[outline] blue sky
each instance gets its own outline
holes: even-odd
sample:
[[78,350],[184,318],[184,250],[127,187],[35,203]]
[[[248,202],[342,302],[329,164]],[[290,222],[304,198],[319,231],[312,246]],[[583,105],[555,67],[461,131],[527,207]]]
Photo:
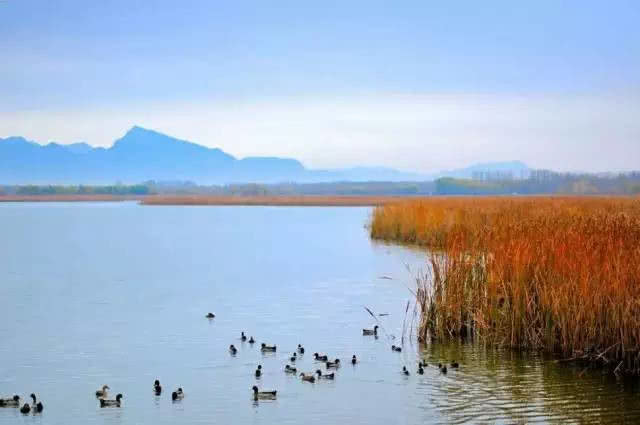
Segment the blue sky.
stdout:
[[96,145],[108,145],[135,123],[208,145],[218,146],[236,155],[293,155],[309,165],[325,167],[372,164],[427,171],[489,160],[521,159],[541,168],[595,170],[640,168],[640,94],[640,3],[633,1],[562,1],[342,2],[71,1],[0,0],[0,137],[19,134],[41,141],[54,139],[64,142],[83,140]]

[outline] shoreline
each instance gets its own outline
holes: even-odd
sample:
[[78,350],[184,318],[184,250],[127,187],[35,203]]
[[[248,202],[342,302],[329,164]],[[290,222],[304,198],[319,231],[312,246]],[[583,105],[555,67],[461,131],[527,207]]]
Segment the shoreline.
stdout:
[[9,203],[13,202],[17,203],[22,202],[112,202],[135,201],[141,200],[141,196],[109,195],[79,195],[75,194],[73,195],[0,195],[0,203]]
[[333,206],[356,207],[376,206],[407,199],[407,197],[391,196],[356,196],[352,195],[348,196],[332,195],[328,196],[320,195],[276,196],[212,196],[202,195],[188,196],[170,195],[168,196],[154,196],[146,197],[140,200],[141,205],[157,206],[162,205],[205,206],[315,206]]
[[361,207],[376,206],[409,199],[418,199],[413,197],[401,196],[337,195],[307,195],[285,196],[235,196],[195,195],[85,195],[71,194],[73,195],[0,195],[0,203],[21,202],[112,202],[137,201],[140,205],[153,206],[258,206],[330,206]]

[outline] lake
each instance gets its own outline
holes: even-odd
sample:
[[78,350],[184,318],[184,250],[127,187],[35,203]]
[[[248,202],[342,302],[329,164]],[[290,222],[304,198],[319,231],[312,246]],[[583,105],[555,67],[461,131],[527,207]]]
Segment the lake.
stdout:
[[[329,424],[336,423],[379,424],[559,422],[639,422],[640,402],[637,380],[622,380],[599,372],[559,364],[538,355],[488,349],[476,344],[431,344],[422,348],[408,334],[416,324],[412,305],[405,315],[414,279],[426,262],[421,251],[375,243],[367,235],[370,208],[300,207],[215,207],[143,206],[127,203],[0,203],[0,287],[2,303],[0,321],[0,396],[37,394],[46,407],[41,415],[22,416],[16,408],[0,408],[0,424],[203,424],[216,423]],[[307,383],[282,371],[298,343],[307,350],[296,363],[298,369],[310,373],[322,366],[312,360],[312,352],[326,353],[344,362],[334,381]],[[104,384],[111,386],[110,397],[123,393],[122,407],[101,409],[93,393]],[[277,400],[253,402],[250,388],[257,383],[260,388],[278,390]],[[364,306],[376,313],[382,329],[378,338],[362,336],[362,328],[376,324]],[[433,363],[458,361],[461,368],[442,375]],[[277,354],[262,355],[258,345],[262,342],[278,345]],[[415,374],[420,355],[431,363],[422,376]],[[170,391],[182,386],[187,396],[173,404]],[[402,353],[391,352],[390,345],[400,343],[404,327],[407,331]],[[165,392],[158,398],[152,393],[153,380],[160,379]],[[241,330],[258,340],[255,346],[239,341]],[[258,381],[253,374],[259,363],[265,372]],[[232,357],[227,349],[233,343],[239,352]],[[355,367],[348,362],[354,353],[360,360]],[[399,373],[405,364],[411,372],[408,377]],[[204,317],[210,310],[217,315],[212,321]]]

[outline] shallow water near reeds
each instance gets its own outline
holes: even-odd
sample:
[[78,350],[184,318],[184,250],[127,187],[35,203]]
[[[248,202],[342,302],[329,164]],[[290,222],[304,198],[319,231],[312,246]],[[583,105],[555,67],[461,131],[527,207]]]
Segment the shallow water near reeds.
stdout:
[[[637,381],[624,381],[593,371],[560,365],[536,355],[487,349],[477,344],[435,344],[421,347],[407,334],[415,324],[412,306],[405,316],[406,301],[412,300],[413,276],[426,264],[423,252],[371,242],[365,227],[371,212],[370,208],[288,207],[148,207],[127,203],[38,203],[0,204],[0,395],[36,393],[46,406],[42,415],[22,416],[17,409],[0,408],[0,424],[183,424],[228,423],[319,424],[346,423],[369,424],[584,422],[640,422],[640,396]],[[295,366],[308,373],[319,368],[310,355],[316,350],[344,361],[334,382],[305,383],[281,371],[299,342],[307,349]],[[104,383],[111,387],[111,394],[124,393],[122,408],[100,409],[93,392]],[[277,354],[262,355],[258,348],[237,339],[243,330],[259,341],[278,345]],[[252,402],[250,389],[256,383],[261,388],[278,390],[277,401]],[[379,338],[361,336],[361,329],[375,324],[364,305],[376,313],[389,313],[378,318],[383,329]],[[461,368],[442,376],[433,363],[459,361]],[[172,404],[169,393],[179,386],[185,389],[186,399]],[[419,355],[431,363],[422,377],[415,373]],[[152,395],[152,382],[158,377],[165,388],[161,397]],[[402,353],[393,353],[389,346],[401,343],[403,326],[407,330]],[[263,364],[264,375],[257,381],[253,374],[257,364]],[[238,346],[237,356],[229,356],[229,343]],[[408,378],[399,373],[404,364],[412,371]],[[360,360],[354,368],[348,361],[354,353]],[[209,310],[218,315],[213,321],[203,318]]]

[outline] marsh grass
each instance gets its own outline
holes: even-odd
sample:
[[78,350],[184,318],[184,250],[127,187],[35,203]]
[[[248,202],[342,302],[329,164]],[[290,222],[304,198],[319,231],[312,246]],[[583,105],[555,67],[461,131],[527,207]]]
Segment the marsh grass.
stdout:
[[640,373],[640,199],[634,198],[537,198],[438,198],[406,201],[379,206],[374,210],[370,229],[372,237],[426,246],[431,250],[429,272],[418,279],[416,297],[422,313],[418,335],[423,340],[456,337],[480,338],[489,343],[523,349],[536,349],[560,355],[563,359],[584,360],[609,367],[617,373]]

